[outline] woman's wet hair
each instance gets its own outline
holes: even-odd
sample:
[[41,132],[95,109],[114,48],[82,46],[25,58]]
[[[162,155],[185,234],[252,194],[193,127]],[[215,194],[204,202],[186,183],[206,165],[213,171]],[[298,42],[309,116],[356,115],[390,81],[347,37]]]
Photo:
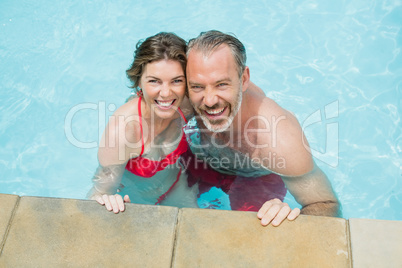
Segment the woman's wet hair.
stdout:
[[161,32],[138,42],[134,54],[134,60],[130,68],[126,72],[127,76],[132,83],[131,87],[138,91],[138,86],[146,64],[161,60],[171,60],[178,61],[181,65],[185,74],[187,61],[186,54],[186,50],[187,48],[185,40],[173,33]]
[[226,34],[216,30],[211,30],[209,31],[200,33],[198,37],[189,40],[188,45],[187,56],[192,49],[201,51],[205,56],[209,56],[213,51],[221,45],[224,44],[228,45],[236,62],[239,76],[241,76],[246,66],[246,51],[244,46],[234,35]]

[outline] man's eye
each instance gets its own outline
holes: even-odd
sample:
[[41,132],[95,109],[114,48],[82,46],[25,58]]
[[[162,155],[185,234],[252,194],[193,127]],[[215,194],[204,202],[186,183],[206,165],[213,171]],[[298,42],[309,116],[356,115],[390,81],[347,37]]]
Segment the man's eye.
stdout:
[[218,84],[218,87],[222,87],[228,85],[225,83],[222,83]]

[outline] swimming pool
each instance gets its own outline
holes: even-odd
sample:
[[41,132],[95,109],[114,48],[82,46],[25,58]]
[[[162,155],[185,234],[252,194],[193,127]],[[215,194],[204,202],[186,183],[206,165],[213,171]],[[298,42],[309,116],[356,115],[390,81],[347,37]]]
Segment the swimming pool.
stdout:
[[[246,46],[252,81],[264,89],[267,95],[295,114],[304,128],[318,164],[329,177],[343,206],[344,217],[402,220],[402,156],[401,116],[402,102],[402,18],[402,1],[261,1],[257,4],[253,1],[240,1],[234,4],[223,1],[176,1],[172,3],[157,0],[151,5],[144,1],[46,1],[15,1],[5,0],[0,3],[0,78],[1,85],[0,128],[0,193],[54,197],[83,198],[91,186],[90,179],[97,166],[97,143],[109,115],[124,102],[130,91],[124,72],[131,62],[135,44],[140,39],[162,31],[171,31],[186,39],[197,36],[199,32],[211,29],[234,33]],[[289,196],[288,200],[293,206],[295,202]]]

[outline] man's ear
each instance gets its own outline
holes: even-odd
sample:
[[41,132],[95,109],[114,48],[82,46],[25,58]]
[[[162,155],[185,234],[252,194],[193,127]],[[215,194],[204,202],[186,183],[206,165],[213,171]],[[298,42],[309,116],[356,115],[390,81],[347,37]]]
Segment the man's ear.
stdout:
[[250,80],[250,71],[248,66],[246,66],[244,70],[241,78],[242,80],[242,91],[244,92],[248,89]]

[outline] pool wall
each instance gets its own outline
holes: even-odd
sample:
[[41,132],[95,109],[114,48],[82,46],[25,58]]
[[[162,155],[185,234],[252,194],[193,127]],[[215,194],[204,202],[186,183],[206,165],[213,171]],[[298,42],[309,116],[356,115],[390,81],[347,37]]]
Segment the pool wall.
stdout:
[[115,215],[93,201],[86,200],[33,197],[0,194],[0,267],[144,267],[402,267],[402,222],[378,220],[333,218],[302,215],[294,221],[286,221],[279,227],[262,227],[257,219],[255,212],[242,212],[204,209],[181,209],[173,207],[129,204],[125,212]]

